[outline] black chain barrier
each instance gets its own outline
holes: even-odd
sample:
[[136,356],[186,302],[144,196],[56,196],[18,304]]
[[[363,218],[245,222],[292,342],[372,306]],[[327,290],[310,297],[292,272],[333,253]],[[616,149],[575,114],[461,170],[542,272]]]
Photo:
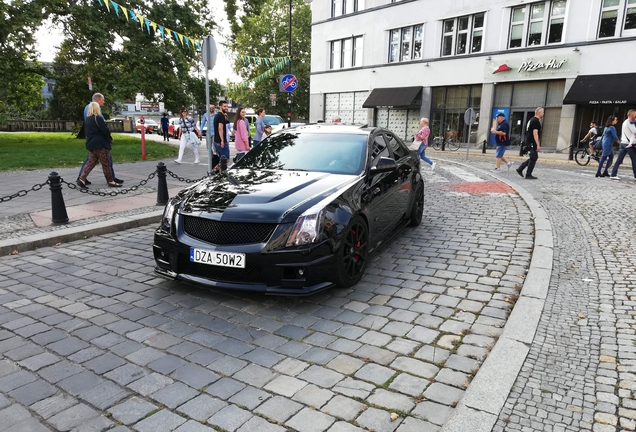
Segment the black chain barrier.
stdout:
[[157,170],[148,175],[147,179],[143,180],[137,185],[124,189],[112,190],[108,192],[96,191],[91,190],[87,188],[82,188],[75,183],[70,183],[61,178],[60,181],[71,189],[74,189],[86,194],[105,197],[106,196],[114,196],[126,194],[130,192],[136,191],[140,186],[145,186],[149,180],[153,179],[157,174]]
[[169,170],[166,170],[167,174],[168,174],[173,178],[181,182],[192,183],[196,183],[209,177],[206,175],[199,179],[194,180],[181,177]]
[[32,188],[28,190],[21,190],[11,195],[0,197],[0,203],[6,202],[10,201],[15,198],[22,197],[26,196],[29,192],[33,191],[37,191],[41,189],[45,186],[50,184],[51,183],[47,180],[46,182],[32,186]]

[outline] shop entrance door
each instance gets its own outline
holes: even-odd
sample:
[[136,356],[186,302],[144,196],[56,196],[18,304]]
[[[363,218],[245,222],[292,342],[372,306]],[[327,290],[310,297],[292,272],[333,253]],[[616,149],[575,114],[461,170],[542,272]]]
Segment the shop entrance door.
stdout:
[[510,131],[511,145],[519,145],[523,141],[524,135],[526,131],[527,124],[534,115],[534,111],[512,111],[509,124],[511,132]]

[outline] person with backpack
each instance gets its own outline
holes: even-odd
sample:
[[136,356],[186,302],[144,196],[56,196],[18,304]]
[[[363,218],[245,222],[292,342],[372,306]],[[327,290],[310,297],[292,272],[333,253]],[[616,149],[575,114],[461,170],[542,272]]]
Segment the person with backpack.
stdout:
[[584,138],[580,142],[582,143],[589,140],[589,149],[590,155],[595,155],[595,145],[601,141],[602,133],[602,128],[598,128],[596,121],[590,121],[590,129]]
[[506,163],[509,171],[514,162],[504,157],[505,152],[510,144],[509,125],[503,112],[499,112],[496,117],[497,124],[496,128],[492,128],[491,132],[496,138],[496,167],[493,171],[497,173],[501,172],[500,168],[502,161]]
[[[616,132],[615,126],[619,120],[615,115],[610,115],[607,119],[603,133],[602,139],[603,151],[596,176],[597,177],[611,177],[608,171],[613,161],[613,144],[616,143],[620,144],[620,141]],[[602,174],[601,172],[606,161],[608,162]]]

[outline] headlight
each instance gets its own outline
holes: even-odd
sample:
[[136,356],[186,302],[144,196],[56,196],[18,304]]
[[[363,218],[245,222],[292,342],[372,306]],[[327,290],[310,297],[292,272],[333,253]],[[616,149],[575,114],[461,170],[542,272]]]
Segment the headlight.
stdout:
[[309,244],[315,242],[319,235],[321,229],[324,224],[324,207],[313,207],[306,211],[298,218],[286,244],[287,247],[292,246],[299,246]]
[[173,199],[173,200],[169,201],[164,210],[164,211],[161,223],[161,228],[167,232],[171,232],[171,227],[175,210],[176,209],[177,201]]

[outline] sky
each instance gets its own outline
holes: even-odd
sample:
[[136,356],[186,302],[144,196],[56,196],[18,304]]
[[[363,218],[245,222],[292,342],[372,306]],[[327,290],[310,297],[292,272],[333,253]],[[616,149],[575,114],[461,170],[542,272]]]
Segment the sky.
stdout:
[[[39,54],[39,60],[43,62],[52,62],[63,39],[62,32],[60,26],[48,23],[36,32],[37,47]],[[217,48],[218,52],[216,65],[210,74],[210,79],[217,79],[221,84],[225,84],[227,79],[231,79],[235,83],[240,82],[240,78],[232,71],[231,60],[223,56],[223,47],[219,44],[225,41],[217,31],[213,35],[217,44]],[[216,21],[219,26],[228,29],[228,25],[222,0],[210,0],[212,10]],[[229,34],[229,31],[224,32]]]

